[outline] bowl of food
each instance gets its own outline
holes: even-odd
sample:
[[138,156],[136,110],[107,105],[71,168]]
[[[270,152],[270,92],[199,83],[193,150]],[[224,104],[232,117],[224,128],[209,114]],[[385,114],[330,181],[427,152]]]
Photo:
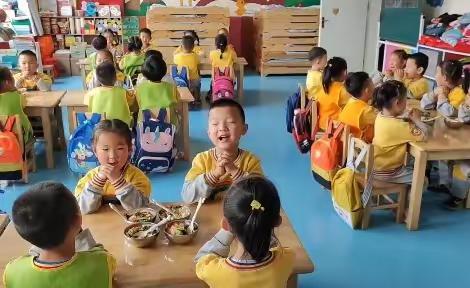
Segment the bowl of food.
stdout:
[[[173,220],[188,219],[189,219],[191,215],[191,211],[189,207],[184,205],[167,205],[169,206],[165,206],[175,215]],[[168,213],[165,209],[160,209],[162,210],[159,210],[158,215],[161,219],[165,219],[172,214]]]
[[131,245],[137,247],[141,248],[149,246],[154,243],[160,231],[160,230],[157,226],[154,229],[155,223],[147,222],[140,223],[133,223],[126,227],[124,231],[125,241]]
[[139,208],[126,212],[125,211],[125,215],[129,224],[136,223],[151,222],[155,223],[157,219],[157,214],[158,214],[156,210],[152,208],[145,207],[143,208]]
[[444,120],[445,125],[449,128],[453,129],[457,129],[462,127],[465,123],[457,118],[449,118],[445,117]]
[[175,220],[171,221],[166,224],[164,232],[167,237],[171,243],[176,244],[184,244],[188,243],[197,235],[198,229],[198,224],[194,221],[194,231],[190,227],[190,220],[180,219],[182,220]]
[[440,117],[439,115],[434,115],[428,111],[424,111],[421,117],[421,121],[424,123],[432,126],[434,123],[436,119]]

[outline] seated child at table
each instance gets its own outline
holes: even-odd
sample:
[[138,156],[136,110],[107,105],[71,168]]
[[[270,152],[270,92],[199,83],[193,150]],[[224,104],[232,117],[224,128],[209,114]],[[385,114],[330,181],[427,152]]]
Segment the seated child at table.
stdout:
[[143,82],[136,87],[136,98],[140,111],[150,109],[158,116],[158,109],[165,108],[169,108],[170,112],[170,122],[178,126],[178,119],[176,109],[176,105],[178,102],[178,94],[177,87],[173,84],[161,81],[163,77],[167,72],[167,67],[165,62],[161,57],[154,55],[146,59],[142,68],[142,73],[147,80]]
[[[459,120],[469,125],[470,121],[470,90],[469,85],[470,87],[470,82],[466,82],[468,83],[464,83],[463,88],[466,93],[467,93],[464,102],[459,106],[458,117]],[[470,74],[470,70],[466,69],[465,70],[465,75],[466,75]]]
[[193,51],[194,49],[194,39],[190,36],[184,36],[182,39],[183,52],[174,55],[174,64],[178,66],[178,68],[185,66],[188,68],[189,80],[189,89],[195,100],[193,105],[200,105],[201,103],[200,94],[201,82],[199,70],[200,59],[197,53]]
[[116,80],[116,69],[113,63],[107,61],[97,65],[96,72],[97,78],[102,87],[97,87],[86,93],[85,98],[85,102],[88,106],[88,111],[93,113],[106,114],[106,119],[119,119],[130,126],[132,118],[129,106],[132,107],[134,100],[133,95],[123,88],[115,86]]
[[[293,272],[295,255],[291,249],[282,247],[279,242],[272,242],[275,238],[274,229],[282,224],[282,218],[280,214],[280,199],[276,188],[270,181],[260,176],[249,176],[234,183],[229,189],[224,202],[222,226],[215,236],[204,245],[198,252],[195,258],[196,264],[196,275],[211,288],[222,287],[226,288],[247,287],[270,288],[285,288],[289,278]],[[235,253],[229,258],[230,248],[233,241],[237,242]],[[276,243],[276,247],[272,248],[272,243]]]
[[380,112],[377,116],[375,123],[375,127],[373,143],[374,147],[374,179],[393,183],[412,184],[412,167],[405,166],[405,161],[407,150],[407,143],[415,141],[425,141],[430,132],[430,127],[421,122],[421,112],[415,108],[408,113],[405,113],[407,101],[407,90],[403,83],[395,80],[389,80],[374,90],[373,104]]
[[[157,50],[155,50],[149,49],[151,50],[147,50],[144,55],[145,60],[146,60],[151,56],[155,56],[160,58],[163,59],[163,56],[161,52]],[[165,74],[161,81],[162,81],[174,84],[174,81],[169,73],[168,73],[166,74]],[[142,74],[144,73],[140,73],[137,78],[137,82],[136,85],[138,85],[148,79]]]
[[462,87],[462,85],[467,85],[470,81],[470,72],[466,69],[464,79],[462,84],[462,79],[463,67],[460,61],[456,60],[447,60],[440,63],[436,69],[436,76],[435,74],[437,88],[423,97],[421,101],[421,107],[424,109],[435,109],[437,106],[437,111],[444,116],[449,117],[454,117],[458,115],[459,108],[464,101],[466,93]]
[[153,45],[151,44],[152,36],[150,29],[146,28],[141,28],[139,32],[139,38],[141,39],[142,43],[142,52],[144,53],[149,50],[154,49]]
[[182,197],[185,202],[190,203],[196,201],[200,198],[215,198],[219,192],[226,190],[229,185],[234,181],[244,176],[252,174],[263,174],[259,159],[249,152],[239,148],[239,142],[241,137],[247,133],[248,126],[245,122],[245,114],[241,105],[235,101],[227,98],[223,98],[211,103],[209,110],[208,129],[208,134],[211,141],[215,147],[206,151],[197,154],[192,162],[192,166],[186,176],[182,191]]
[[97,63],[97,53],[101,51],[107,50],[107,41],[105,37],[101,35],[99,35],[92,39],[92,47],[97,51],[92,53],[86,58],[88,64],[91,66],[92,70],[94,70],[99,63]]
[[[188,36],[192,38],[195,44],[192,51],[196,53],[199,57],[203,58],[205,53],[204,50],[198,45],[200,45],[200,41],[198,36],[196,32],[193,30],[186,30],[185,32],[184,30],[183,37]],[[173,53],[175,55],[181,53],[183,53],[185,50],[183,46],[184,45],[180,45]]]
[[[106,50],[97,51],[95,57],[95,66],[93,70],[89,72],[86,78],[86,85],[88,90],[90,90],[94,88],[102,86],[102,85],[98,80],[96,73],[96,67],[100,64],[107,61],[114,64],[113,57],[110,51],[105,49]],[[126,80],[126,76],[120,71],[116,70],[116,79],[115,86],[118,87],[123,87],[124,84]]]
[[29,50],[24,50],[19,54],[19,58],[18,63],[21,72],[14,75],[15,82],[15,86],[19,89],[35,90],[44,91],[50,91],[52,84],[52,79],[48,75],[43,73],[37,72],[38,67],[37,58],[35,53]]
[[371,106],[369,104],[374,91],[374,86],[367,72],[355,72],[353,73],[349,73],[345,83],[346,89],[352,96],[347,103],[339,115],[338,120],[344,123],[350,127],[351,132],[354,137],[363,139],[366,143],[371,143],[374,135],[374,125],[377,114],[376,110]]
[[98,159],[100,166],[89,171],[78,183],[75,189],[75,196],[77,197],[81,212],[84,214],[92,213],[98,210],[103,202],[118,202],[122,205],[124,209],[129,210],[142,207],[148,204],[148,198],[151,192],[151,185],[149,180],[143,172],[128,162],[132,152],[132,135],[128,126],[122,121],[116,119],[114,120],[103,120],[96,126],[93,137],[93,149],[95,154]]
[[119,68],[123,71],[126,76],[136,79],[138,74],[140,73],[141,67],[144,61],[144,55],[141,50],[142,48],[142,42],[139,37],[135,36],[129,37],[128,49],[128,53],[122,57],[119,63]]
[[229,31],[225,28],[220,28],[217,33],[219,35],[223,34],[224,35],[226,36],[228,44],[227,47],[227,52],[231,53],[233,58],[236,59],[237,59],[237,55],[235,50],[232,44],[230,44],[229,37]]
[[308,71],[306,79],[306,83],[307,95],[309,99],[316,99],[317,94],[322,90],[322,73],[324,69],[327,64],[327,52],[324,48],[320,47],[313,47],[309,52],[309,60],[311,63],[311,67]]
[[330,120],[337,120],[340,112],[349,100],[350,96],[343,85],[347,75],[347,62],[342,58],[338,57],[334,57],[328,60],[327,65],[323,71],[322,82],[323,89],[317,94],[318,116],[319,128],[323,130],[327,129],[329,119]]
[[399,78],[403,77],[407,58],[409,57],[406,51],[402,49],[398,49],[393,51],[390,57],[389,63],[389,67],[387,67],[383,73],[378,71],[372,76],[372,80],[374,84],[374,86],[378,86],[389,80],[396,80],[394,77]]
[[61,287],[88,287],[105,288],[112,287],[112,280],[116,266],[116,260],[101,245],[97,245],[88,229],[82,230],[82,217],[76,201],[72,194],[63,184],[52,182],[43,182],[33,186],[14,202],[12,210],[12,219],[15,229],[21,237],[35,246],[30,252],[35,255],[27,255],[16,259],[7,264],[4,273],[4,282],[5,288],[14,288],[33,287],[38,288]]
[[428,66],[429,61],[428,56],[423,53],[419,52],[408,56],[406,61],[406,65],[403,74],[401,70],[394,74],[394,79],[403,82],[408,91],[408,98],[416,99],[420,100],[424,94],[428,93],[429,88],[428,81],[424,76],[424,74]]
[[228,41],[227,37],[223,34],[218,34],[215,39],[215,44],[216,50],[211,51],[209,56],[211,63],[212,67],[217,67],[221,68],[228,67],[233,67],[234,63],[237,61],[237,57],[233,50],[228,50]]
[[24,142],[26,143],[32,138],[33,132],[31,124],[28,118],[23,109],[25,106],[25,99],[24,95],[19,92],[15,87],[15,82],[13,77],[9,69],[4,67],[0,67],[0,115],[8,116],[19,115],[23,130],[24,135],[23,136]]

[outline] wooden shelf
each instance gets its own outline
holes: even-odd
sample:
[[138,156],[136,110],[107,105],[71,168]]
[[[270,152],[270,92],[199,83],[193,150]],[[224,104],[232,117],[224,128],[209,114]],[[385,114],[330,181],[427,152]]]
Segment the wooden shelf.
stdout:
[[77,18],[94,19],[120,19],[123,17],[115,17],[107,16],[109,17],[89,16],[39,16],[42,18],[72,18],[76,19]]
[[450,54],[461,55],[466,57],[470,57],[470,53],[461,52],[459,51],[451,50],[429,46],[421,44],[418,44],[418,47],[421,48],[437,51],[444,53]]

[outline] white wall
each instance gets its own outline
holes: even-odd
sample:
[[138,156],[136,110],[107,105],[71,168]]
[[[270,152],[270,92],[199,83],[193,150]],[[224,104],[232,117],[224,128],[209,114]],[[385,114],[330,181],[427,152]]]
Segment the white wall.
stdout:
[[459,14],[470,12],[470,0],[444,0],[442,7],[432,7],[427,4],[426,0],[421,0],[421,4],[423,8],[425,16],[429,19],[440,15],[447,12],[447,13],[452,14],[454,13]]
[[366,38],[364,58],[364,71],[371,73],[376,70],[376,65],[375,61],[376,55],[376,49],[378,40],[378,22],[380,19],[380,15],[382,3],[382,0],[369,0],[369,8],[366,27]]

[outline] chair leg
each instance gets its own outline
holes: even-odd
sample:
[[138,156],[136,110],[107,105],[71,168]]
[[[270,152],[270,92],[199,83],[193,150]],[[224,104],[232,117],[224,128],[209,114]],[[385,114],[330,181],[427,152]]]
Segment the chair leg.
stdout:
[[[371,210],[368,203],[368,205],[363,209],[362,222],[362,229],[366,230],[369,226],[370,218],[370,214]],[[371,201],[373,200],[371,199],[370,199]]]
[[23,164],[22,173],[22,179],[24,183],[28,183],[28,179],[29,167],[27,159],[26,159]]
[[30,152],[31,154],[32,170],[32,172],[36,172],[37,170],[36,156],[34,148],[33,149],[32,148]]
[[402,190],[401,190],[398,195],[398,204],[396,216],[396,223],[401,223],[404,221],[404,217],[406,206],[406,201],[408,189],[407,188]]

